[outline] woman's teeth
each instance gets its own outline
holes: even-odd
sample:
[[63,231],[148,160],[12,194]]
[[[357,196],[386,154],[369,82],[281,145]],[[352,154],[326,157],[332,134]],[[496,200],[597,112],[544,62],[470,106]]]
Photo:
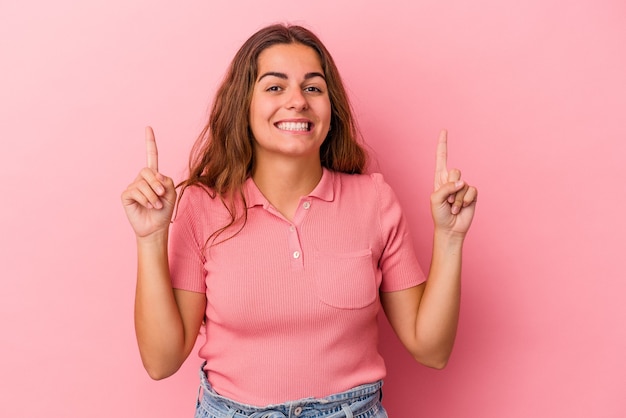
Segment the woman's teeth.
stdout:
[[276,125],[278,129],[289,131],[308,131],[310,126],[310,123],[306,122],[281,122]]

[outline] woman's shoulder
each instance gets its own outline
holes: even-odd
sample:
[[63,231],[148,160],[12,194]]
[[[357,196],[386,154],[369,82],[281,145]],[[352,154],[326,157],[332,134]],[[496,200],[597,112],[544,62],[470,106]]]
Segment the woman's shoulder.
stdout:
[[216,194],[208,187],[202,184],[196,183],[182,186],[179,192],[178,202],[179,208],[183,208],[197,206],[204,206],[211,203],[211,201],[215,200]]
[[205,185],[201,183],[192,183],[181,186],[180,194],[180,198],[184,198],[192,200],[196,200],[205,198],[205,196],[212,198],[216,196],[212,189]]
[[337,187],[334,189],[339,191],[341,198],[345,200],[351,200],[357,202],[369,202],[373,204],[385,213],[387,207],[396,205],[397,200],[397,196],[391,186],[380,172],[372,172],[363,174],[337,174]]
[[[183,186],[179,192],[177,212],[181,214],[188,214],[194,217],[204,214],[211,214],[215,216],[226,210],[222,199],[212,189],[201,183],[195,183]],[[200,219],[205,219],[207,216],[200,216]]]

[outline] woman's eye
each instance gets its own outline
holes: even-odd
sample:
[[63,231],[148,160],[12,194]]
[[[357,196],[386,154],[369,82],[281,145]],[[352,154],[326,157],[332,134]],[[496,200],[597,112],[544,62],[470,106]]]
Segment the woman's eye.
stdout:
[[272,92],[276,92],[280,91],[280,87],[278,86],[271,86],[267,88],[266,91]]
[[321,89],[317,87],[311,86],[310,86],[303,89],[307,92],[311,92],[320,93],[321,91]]

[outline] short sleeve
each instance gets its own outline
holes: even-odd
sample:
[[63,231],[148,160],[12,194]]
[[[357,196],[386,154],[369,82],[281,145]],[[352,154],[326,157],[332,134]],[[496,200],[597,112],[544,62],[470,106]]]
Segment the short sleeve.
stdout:
[[190,186],[184,192],[178,204],[174,219],[170,227],[169,252],[170,274],[173,288],[203,293],[206,293],[206,271],[204,267],[205,259],[204,254],[205,240],[202,233],[203,229],[201,223],[203,218],[202,213],[202,199],[205,191],[198,187]]
[[377,190],[379,206],[379,215],[381,235],[383,242],[383,249],[379,264],[382,274],[381,291],[388,292],[403,290],[425,282],[426,277],[417,259],[407,223],[398,199],[392,189],[384,180],[381,174],[376,173],[371,175]]

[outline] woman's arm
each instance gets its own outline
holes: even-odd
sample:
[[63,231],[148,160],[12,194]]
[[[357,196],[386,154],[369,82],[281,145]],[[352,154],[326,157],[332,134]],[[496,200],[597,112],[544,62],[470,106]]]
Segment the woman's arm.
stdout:
[[137,240],[138,264],[135,304],[135,326],[137,339],[142,361],[147,372],[154,379],[166,378],[178,370],[193,348],[204,317],[206,305],[206,295],[202,293],[173,289],[170,281],[167,251],[167,233],[148,240]]
[[122,194],[122,203],[136,236],[138,264],[135,306],[135,327],[140,353],[144,366],[152,378],[161,379],[171,375],[180,367],[193,347],[203,318],[206,299],[205,294],[172,289],[168,259],[168,241],[169,227],[176,199],[174,181],[158,172],[158,157],[156,143],[152,129],[146,128],[147,165]]
[[442,368],[446,365],[454,345],[459,315],[461,283],[462,250],[464,240],[473,219],[477,195],[477,190],[460,180],[461,175],[460,170],[447,170],[447,134],[444,130],[439,138],[435,179],[435,190],[431,196],[431,210],[435,226],[431,264],[427,282],[418,286],[401,291],[381,293],[381,302],[389,321],[397,335],[416,360],[430,367]]
[[440,369],[446,365],[452,350],[456,334],[459,312],[461,281],[461,245],[450,243],[446,238],[435,235],[433,255],[427,282],[405,290],[381,293],[381,302],[389,322],[403,344],[417,361],[427,366]]

